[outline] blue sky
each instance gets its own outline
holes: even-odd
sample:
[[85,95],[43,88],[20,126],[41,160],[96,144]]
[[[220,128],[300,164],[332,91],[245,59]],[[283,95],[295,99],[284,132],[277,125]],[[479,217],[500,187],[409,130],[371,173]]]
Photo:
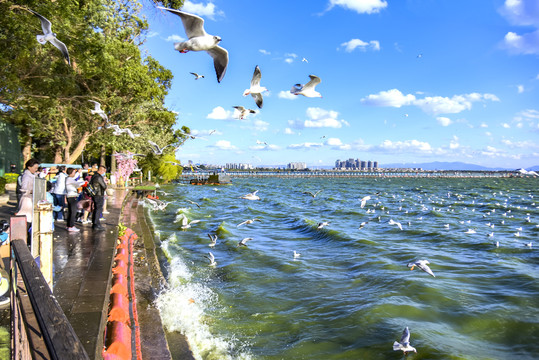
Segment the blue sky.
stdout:
[[[186,1],[182,10],[204,17],[206,33],[222,37],[221,46],[229,51],[229,64],[223,82],[217,82],[211,57],[203,52],[178,53],[172,43],[187,39],[180,18],[145,4],[144,11],[150,24],[144,49],[174,73],[174,81],[165,105],[178,113],[177,125],[189,127],[204,138],[188,141],[177,153],[177,158],[184,162],[223,164],[230,162],[272,165],[305,162],[311,167],[334,164],[336,159],[356,158],[377,161],[381,164],[406,162],[459,161],[487,166],[515,168],[539,165],[539,2],[531,0],[321,0],[263,1],[215,0],[210,2]],[[261,85],[267,88],[262,109],[258,109],[250,96],[242,97],[243,91],[248,88],[256,64],[262,71]],[[323,98],[307,98],[289,94],[292,84],[308,82],[310,73],[323,80],[317,87]],[[233,112],[235,104],[260,111],[242,120]],[[195,80],[190,71],[205,75],[204,79]]]

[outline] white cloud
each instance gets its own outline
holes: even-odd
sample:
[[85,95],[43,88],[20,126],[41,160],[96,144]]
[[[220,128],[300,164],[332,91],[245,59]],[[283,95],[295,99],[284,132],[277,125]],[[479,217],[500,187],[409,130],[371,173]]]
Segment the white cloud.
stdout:
[[518,93],[523,93],[524,91],[524,86],[522,85],[518,85],[517,88]]
[[450,119],[446,117],[437,117],[436,119],[440,125],[446,127],[450,125],[452,123],[451,119]]
[[293,58],[297,58],[298,55],[294,53],[287,53],[283,56]]
[[225,14],[221,11],[216,12],[215,4],[210,2],[205,5],[201,3],[196,4],[188,0],[186,0],[181,10],[189,13],[193,13],[198,15],[208,17],[212,19],[217,15],[223,15]]
[[335,111],[331,110],[326,110],[321,108],[315,107],[309,107],[306,112],[308,119],[303,121],[300,120],[296,121],[289,120],[289,123],[292,127],[300,129],[303,128],[322,128],[326,127],[333,128],[340,128],[344,125],[349,126],[348,122],[344,120],[339,120],[338,117],[339,113]]
[[269,145],[260,145],[250,146],[249,149],[257,151],[273,151],[280,150],[280,147],[276,145],[272,144],[267,144]]
[[221,150],[238,150],[236,149],[238,148],[231,144],[231,142],[227,140],[219,140],[212,146],[214,147]]
[[488,128],[488,125],[487,124],[483,122],[483,123],[480,124],[480,127],[483,128]]
[[450,149],[454,150],[460,147],[459,140],[459,138],[457,136],[453,136],[453,138],[450,142],[450,146],[449,144]]
[[369,14],[374,13],[378,13],[382,9],[386,8],[388,3],[384,0],[330,0],[329,9],[333,8],[335,6],[340,6],[346,9],[355,11],[360,14],[365,13]]
[[295,59],[289,58],[285,58],[285,60],[284,61],[289,64],[291,64],[294,60]]
[[233,116],[234,112],[226,110],[222,107],[218,106],[213,109],[211,113],[207,115],[208,120],[209,119],[224,120],[229,120],[234,118]]
[[506,129],[510,128],[510,125],[507,123],[503,123],[502,126],[504,128],[508,128]]
[[539,73],[536,77],[536,80],[539,80]]
[[151,38],[159,35],[159,33],[154,31],[150,31],[146,36],[147,38]]
[[347,144],[342,143],[342,141],[338,138],[328,138],[326,142],[325,141],[325,145],[332,147],[333,149],[342,150],[350,150],[351,148],[351,146]]
[[289,91],[283,91],[285,90],[278,92],[278,97],[283,99],[294,100],[298,98],[298,96],[293,94]]
[[369,41],[370,42],[365,42],[359,39],[351,39],[350,41],[342,43],[340,47],[344,47],[346,52],[351,52],[358,48],[362,51],[366,51],[369,47],[370,48],[375,51],[379,51],[380,49],[380,45],[379,41],[375,40]]
[[416,140],[412,140],[400,141],[393,142],[390,140],[384,140],[378,147],[378,149],[386,151],[405,152],[411,152],[432,153],[433,149],[429,143]]
[[292,130],[293,129],[287,127],[286,129],[285,127],[284,133],[288,135],[292,135],[296,133]]
[[503,45],[509,52],[517,54],[539,54],[539,2],[536,0],[506,0],[500,11],[511,24],[520,26],[533,27],[537,30],[520,35],[514,32],[508,32],[504,38]]
[[175,35],[171,35],[166,38],[165,41],[170,42],[181,42],[186,40],[186,39],[179,35],[173,34]]
[[259,49],[259,52],[265,55],[269,55],[271,54],[270,52],[263,49]]
[[323,144],[321,143],[315,143],[305,142],[307,143],[296,144],[292,144],[286,147],[289,149],[302,149],[319,148],[323,146]]
[[414,105],[419,107],[426,113],[433,115],[452,113],[458,113],[472,108],[472,103],[486,100],[499,101],[498,97],[493,94],[488,94],[472,93],[460,95],[455,95],[451,98],[438,96],[417,99],[414,95],[410,94],[405,95],[397,89],[392,89],[387,91],[382,91],[377,94],[372,94],[360,100],[363,104],[375,106],[395,107],[399,108],[406,105]]
[[197,136],[207,136],[212,135],[216,136],[219,135],[223,135],[223,133],[221,131],[213,129],[207,130],[202,130],[192,129],[191,132],[192,135]]
[[269,127],[269,123],[258,119],[255,119],[253,122],[253,129],[260,132],[267,131]]
[[523,141],[518,141],[514,142],[510,140],[506,139],[502,139],[504,140],[501,140],[502,144],[503,144],[511,148],[519,148],[528,149],[539,148],[539,143],[536,143],[532,141],[527,140]]
[[404,95],[397,89],[393,89],[386,91],[382,91],[377,94],[373,94],[369,95],[366,98],[360,99],[363,104],[375,106],[387,106],[400,108],[402,106],[411,104],[415,100],[415,96],[410,94]]

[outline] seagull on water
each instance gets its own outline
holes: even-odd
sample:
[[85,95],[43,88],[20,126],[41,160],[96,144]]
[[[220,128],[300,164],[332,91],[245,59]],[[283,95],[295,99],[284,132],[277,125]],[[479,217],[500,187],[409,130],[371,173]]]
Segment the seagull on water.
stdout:
[[244,221],[237,225],[237,227],[239,227],[243,225],[246,225],[251,224],[256,221],[260,221],[261,223],[261,220],[257,218],[253,218],[255,219],[251,219]]
[[305,85],[301,84],[295,84],[290,91],[293,95],[302,95],[306,97],[320,97],[321,99],[322,95],[319,92],[315,91],[315,87],[321,82],[320,78],[314,75],[309,75],[309,76],[311,80],[306,84]]
[[245,244],[249,241],[253,240],[253,238],[245,238],[239,241],[237,246],[239,247],[240,246],[248,246]]
[[40,19],[43,32],[43,35],[37,35],[37,40],[40,44],[44,45],[48,41],[61,51],[69,64],[70,64],[70,60],[68,51],[66,45],[62,42],[56,38],[56,34],[52,32],[51,26],[51,22],[47,19],[38,13],[34,11],[29,9],[34,15]]
[[250,200],[260,200],[260,198],[257,194],[258,190],[255,191],[251,193],[246,194],[240,197],[240,198]]
[[198,80],[200,78],[204,78],[204,75],[202,75],[192,72],[189,73],[195,76],[195,80]]
[[256,112],[256,111],[251,109],[247,109],[242,106],[233,106],[239,113],[238,117],[240,120],[246,118],[249,114],[253,113],[254,115]]
[[306,194],[312,196],[313,198],[317,198],[315,197],[323,190],[319,190],[317,191],[314,193],[313,193],[309,191],[304,191],[303,194]]
[[366,221],[367,222],[362,222],[359,227],[358,229],[360,230],[363,229],[368,222]]
[[221,37],[207,34],[204,28],[204,19],[196,15],[173,9],[158,7],[159,8],[170,12],[180,17],[182,21],[186,35],[189,39],[187,41],[174,43],[174,48],[181,53],[185,53],[189,51],[206,51],[213,59],[218,82],[221,82],[225,75],[228,63],[228,51],[218,45],[222,41]]
[[329,226],[329,222],[320,222],[322,223],[318,223],[317,228],[317,229],[321,229],[326,226]]
[[297,253],[294,249],[293,254],[294,259],[295,258],[298,258],[302,255],[299,253]]
[[468,229],[465,233],[466,234],[475,234],[476,232],[476,231],[472,229]]
[[258,64],[255,68],[251,81],[250,88],[244,91],[243,96],[251,95],[254,99],[258,108],[262,108],[263,104],[263,99],[262,92],[267,91],[267,88],[260,86],[261,72]]
[[208,234],[208,238],[209,236],[211,243],[210,241],[209,247],[212,247],[213,248],[217,243],[218,236],[216,235]]
[[101,109],[101,105],[99,102],[92,100],[87,100],[90,102],[94,103],[94,110],[91,110],[92,115],[93,114],[97,114],[104,120],[108,122],[108,117],[105,112]]
[[405,328],[402,334],[400,342],[395,341],[393,345],[393,350],[397,351],[402,350],[405,355],[409,352],[413,351],[413,352],[417,353],[416,349],[410,345],[410,333],[408,327],[405,327]]
[[215,260],[215,259],[214,255],[210,252],[209,251],[207,255],[204,256],[209,260],[209,266],[216,266],[217,264]]
[[191,225],[194,224],[198,223],[202,220],[195,220],[189,221],[189,219],[183,214],[181,214],[181,229],[184,229],[191,228]]
[[434,273],[432,271],[428,265],[431,263],[427,260],[417,260],[413,262],[407,264],[408,267],[412,269],[409,270],[413,270],[415,266],[432,276],[435,277]]

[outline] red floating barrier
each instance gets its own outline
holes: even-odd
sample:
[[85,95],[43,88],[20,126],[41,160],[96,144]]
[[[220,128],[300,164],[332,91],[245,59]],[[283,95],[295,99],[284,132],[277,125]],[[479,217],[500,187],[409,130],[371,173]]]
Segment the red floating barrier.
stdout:
[[131,330],[129,326],[123,322],[113,321],[108,324],[106,329],[105,346],[103,353],[103,360],[128,360],[132,359],[131,346]]

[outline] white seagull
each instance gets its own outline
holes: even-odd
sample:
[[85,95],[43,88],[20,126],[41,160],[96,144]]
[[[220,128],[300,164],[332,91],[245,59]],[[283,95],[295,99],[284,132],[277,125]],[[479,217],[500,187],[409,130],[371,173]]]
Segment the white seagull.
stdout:
[[68,51],[66,45],[60,41],[56,38],[56,34],[52,32],[51,26],[51,22],[47,19],[38,13],[34,11],[29,9],[29,11],[39,18],[41,22],[41,26],[44,34],[42,35],[37,35],[37,40],[40,44],[44,45],[48,41],[61,51],[69,64],[70,64],[70,60]]
[[309,191],[304,191],[303,194],[306,194],[312,196],[314,198],[323,190],[319,190],[317,191],[314,193],[313,193]]
[[209,236],[211,243],[210,241],[209,247],[212,247],[213,248],[217,243],[218,236],[216,235],[208,234],[208,238]]
[[395,225],[401,230],[403,230],[401,223],[397,222],[392,219],[390,219],[388,223],[390,225]]
[[243,225],[246,225],[251,224],[256,221],[260,221],[261,223],[261,220],[257,218],[253,218],[255,219],[251,219],[244,221],[237,225],[237,227],[239,227]]
[[204,75],[202,75],[192,72],[189,73],[195,76],[195,80],[198,80],[200,78],[204,78]]
[[189,51],[206,51],[213,59],[218,82],[221,82],[226,72],[228,63],[228,51],[218,45],[222,39],[218,36],[208,35],[204,29],[204,21],[201,17],[181,11],[162,7],[157,7],[170,12],[180,17],[182,21],[186,35],[189,39],[183,42],[174,43],[174,48],[181,53],[185,53]]
[[247,109],[242,106],[233,106],[239,113],[238,117],[239,119],[243,119],[249,115],[250,113],[255,114],[256,112],[256,111],[251,109]]
[[239,241],[237,246],[247,246],[246,243],[251,240],[253,240],[253,238],[246,238],[242,239],[241,241]]
[[215,260],[215,259],[214,255],[210,252],[209,251],[207,255],[204,256],[209,260],[209,266],[216,266],[217,264]]
[[306,97],[320,97],[321,99],[322,95],[319,92],[315,91],[315,87],[321,82],[320,78],[314,75],[309,75],[309,76],[311,80],[306,84],[305,85],[301,84],[295,84],[290,91],[293,95],[302,95]]
[[90,102],[94,103],[94,110],[91,110],[92,115],[93,114],[97,114],[104,120],[108,122],[108,117],[105,112],[101,109],[101,105],[99,102],[92,100],[87,100]]
[[362,198],[361,201],[361,208],[364,208],[366,204],[367,201],[371,199],[371,196],[366,196]]
[[299,253],[297,253],[294,249],[293,254],[294,259],[295,258],[298,258],[302,255]]
[[428,265],[431,263],[427,260],[417,260],[413,262],[407,264],[408,267],[412,269],[409,270],[413,270],[416,266],[420,269],[424,271],[430,275],[434,277],[436,276],[434,274]]
[[400,342],[395,341],[393,345],[393,350],[398,351],[400,350],[404,352],[405,356],[408,352],[414,351],[413,352],[417,353],[416,349],[410,345],[410,333],[408,327],[405,327]]
[[260,200],[260,197],[256,195],[258,191],[257,189],[256,191],[247,194],[240,197],[240,198],[250,200]]
[[199,209],[200,207],[201,206],[197,203],[188,199],[185,200],[191,204],[196,205]]
[[251,82],[250,88],[245,90],[243,96],[251,95],[254,99],[258,107],[262,109],[263,103],[263,99],[262,92],[269,91],[264,87],[260,86],[261,72],[258,64],[255,68]]
[[154,142],[150,140],[148,140],[148,142],[151,146],[153,152],[157,155],[162,155],[165,148],[166,148],[169,146],[171,146],[171,144],[165,146],[161,148]]
[[329,222],[320,222],[322,223],[318,223],[317,228],[317,229],[321,229],[326,226],[329,226]]

